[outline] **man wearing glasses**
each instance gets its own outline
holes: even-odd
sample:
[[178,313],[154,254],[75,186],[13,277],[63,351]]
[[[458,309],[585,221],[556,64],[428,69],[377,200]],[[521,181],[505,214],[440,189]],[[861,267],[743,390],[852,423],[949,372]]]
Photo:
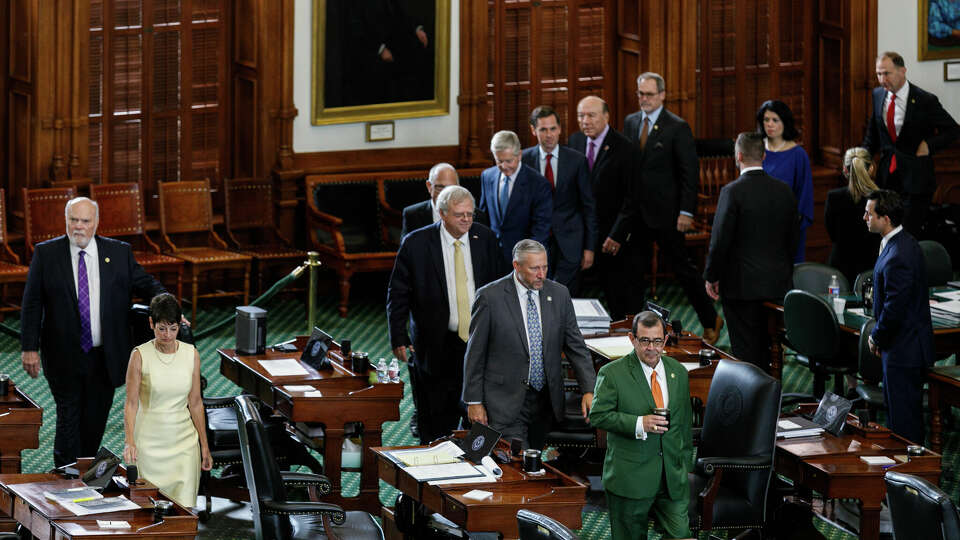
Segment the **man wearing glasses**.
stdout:
[[691,536],[688,520],[689,485],[687,475],[691,468],[692,438],[692,412],[687,371],[676,359],[662,355],[665,341],[665,323],[653,311],[644,311],[635,316],[629,337],[634,349],[629,354],[602,367],[598,372],[592,408],[588,416],[592,426],[607,431],[607,448],[602,477],[607,499],[613,539],[647,539],[648,516],[652,514],[666,533],[664,538],[686,538]]

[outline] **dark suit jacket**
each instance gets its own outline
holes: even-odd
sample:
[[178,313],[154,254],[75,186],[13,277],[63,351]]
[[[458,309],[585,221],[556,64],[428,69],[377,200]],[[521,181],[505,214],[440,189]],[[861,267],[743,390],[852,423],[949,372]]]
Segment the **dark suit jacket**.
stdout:
[[736,180],[723,187],[720,193],[711,238],[704,276],[707,282],[720,282],[720,294],[727,298],[743,300],[776,299],[780,301],[791,286],[793,263],[799,232],[797,205],[791,189],[784,183],[768,175],[759,168],[743,174]]
[[639,161],[641,184],[638,199],[644,223],[653,229],[675,229],[678,215],[681,210],[696,215],[699,166],[692,132],[686,121],[663,107],[655,124],[649,129],[647,141],[643,151],[639,151],[639,133],[642,123],[642,113],[638,111],[627,116],[625,120],[625,134],[640,153]]
[[[890,138],[885,122],[886,112],[883,106],[887,91],[880,86],[872,91],[873,104],[872,111],[862,145],[873,153],[881,152],[882,156],[878,168],[878,184],[882,187],[888,187],[889,165],[892,155],[896,154],[898,171],[902,181],[902,191],[912,194],[929,194],[934,192],[936,185],[934,176],[932,156],[942,150],[960,136],[960,126],[943,108],[936,96],[911,83],[908,95],[904,120],[895,144]],[[925,139],[930,151],[930,156],[917,157],[916,152],[919,145]]]
[[[597,247],[608,237],[620,243],[626,242],[633,230],[637,212],[633,200],[638,183],[637,178],[638,173],[635,152],[627,139],[611,127],[595,157],[594,167],[590,172],[590,181],[596,205],[597,225]],[[587,137],[581,132],[575,132],[570,137],[568,143],[571,148],[583,154],[587,151]]]
[[923,254],[918,242],[905,229],[891,238],[878,258],[873,273],[874,293],[874,313],[877,323],[871,335],[874,342],[881,351],[884,364],[901,367],[921,368],[932,366],[934,362],[932,325],[926,281],[926,272]]
[[411,232],[420,228],[433,224],[432,202],[431,198],[427,200],[405,207],[402,213],[402,220],[401,239]]
[[[40,350],[44,373],[51,385],[76,381],[76,360],[80,353],[80,318],[68,239],[65,235],[36,245],[24,291],[21,315],[21,350],[26,351]],[[101,340],[109,379],[115,387],[124,384],[129,357],[132,349],[127,319],[133,293],[145,298],[164,292],[164,288],[135,261],[129,244],[97,235],[96,239],[99,256]]]
[[512,261],[512,249],[519,240],[531,238],[546,245],[552,223],[553,199],[549,182],[536,170],[521,164],[515,179],[504,217],[500,216],[498,184],[501,173],[496,166],[484,170],[481,176],[481,198],[478,208],[489,217],[490,227],[497,237],[506,261]]
[[[555,178],[557,186],[553,194],[552,232],[557,241],[564,259],[572,261],[580,261],[584,250],[596,251],[597,232],[596,211],[593,193],[589,180],[588,164],[584,155],[568,147],[560,145],[558,149],[559,155],[559,168],[554,170],[560,174]],[[540,156],[539,145],[522,150],[522,163],[538,172],[540,171]]]
[[[512,272],[478,290],[471,317],[470,335],[464,360],[463,400],[467,403],[483,403],[491,423],[511,424],[515,421],[523,405],[530,365],[529,350],[521,308]],[[551,280],[546,280],[539,294],[541,318],[543,359],[546,382],[555,418],[562,419],[564,406],[563,375],[561,368],[561,352],[572,365],[581,389],[585,393],[593,392],[596,376],[592,361],[577,324],[572,302],[567,288]]]
[[[413,344],[416,352],[414,361],[420,368],[432,373],[442,374],[451,362],[462,363],[462,358],[445,358],[443,352],[443,341],[450,314],[442,250],[440,228],[444,223],[439,222],[430,226],[413,231],[404,238],[398,252],[387,291],[387,313],[392,348]],[[470,251],[474,280],[477,290],[506,272],[495,237],[486,226],[474,224],[469,231]],[[410,334],[406,328],[410,321]]]
[[645,441],[636,438],[637,417],[652,414],[655,407],[649,380],[645,376],[635,351],[631,351],[628,355],[603,366],[598,373],[593,405],[589,415],[590,426],[607,431],[607,448],[603,470],[603,484],[605,489],[620,496],[636,499],[653,498],[661,486],[660,479],[663,474],[671,498],[684,500],[689,489],[688,473],[691,469],[692,437],[692,411],[689,395],[688,371],[676,360],[667,356],[660,357],[666,371],[670,414],[670,427],[665,434],[648,433]]
[[827,264],[840,270],[847,278],[850,284],[854,284],[857,274],[873,268],[879,250],[880,236],[869,232],[863,220],[865,199],[855,204],[848,188],[843,186],[828,192],[824,210],[826,227],[833,245]]

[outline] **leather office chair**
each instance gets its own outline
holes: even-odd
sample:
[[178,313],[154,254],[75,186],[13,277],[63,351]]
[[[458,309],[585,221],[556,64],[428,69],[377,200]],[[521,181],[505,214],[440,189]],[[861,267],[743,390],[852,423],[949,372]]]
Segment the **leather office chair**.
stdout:
[[569,528],[551,518],[535,512],[524,509],[520,509],[517,513],[517,518],[520,540],[577,540],[578,538]]
[[805,262],[795,264],[793,272],[793,284],[794,288],[817,294],[827,294],[832,276],[836,275],[840,285],[840,293],[843,294],[850,292],[850,286],[848,281],[841,271],[833,267],[821,263]]
[[[337,505],[313,500],[315,493],[325,494],[331,491],[331,483],[325,476],[307,473],[281,472],[276,461],[255,400],[250,396],[236,396],[234,404],[238,425],[244,469],[249,492],[257,539],[281,540],[327,538],[354,539],[383,539],[384,535],[378,523],[369,513],[360,511],[345,511]],[[290,500],[288,490],[296,487],[307,487],[311,494],[311,501]]]
[[[13,283],[25,283],[28,275],[28,267],[20,264],[20,259],[8,244],[5,196],[5,190],[0,187],[0,284],[3,288],[2,298],[6,301],[7,285]],[[19,311],[21,306],[17,303],[3,304],[0,308],[0,313],[8,311]]]
[[24,207],[24,237],[26,258],[31,260],[35,244],[65,234],[65,218],[64,209],[67,202],[76,196],[73,188],[67,188],[44,188],[34,189],[22,188]]
[[885,475],[888,505],[890,509],[894,539],[960,540],[960,516],[956,507],[951,500],[948,494],[924,479],[914,476],[889,470]]
[[876,421],[877,411],[886,409],[883,392],[880,383],[883,378],[882,360],[870,351],[868,338],[876,323],[875,319],[871,318],[862,325],[858,347],[858,372],[860,379],[856,388],[859,403],[855,404],[859,408],[861,403],[867,407],[871,421]]
[[855,359],[845,357],[838,350],[840,328],[834,310],[821,295],[801,290],[795,289],[788,292],[784,299],[784,320],[787,340],[797,353],[797,361],[810,369],[814,374],[813,397],[819,401],[825,391],[826,379],[831,375],[835,376],[834,393],[844,396],[844,385],[842,375],[856,373]]
[[762,529],[766,522],[766,501],[773,469],[776,428],[780,410],[781,383],[752,364],[736,361],[720,360],[710,387],[694,472],[689,475],[691,498],[689,512],[692,531],[709,531],[717,529]]
[[943,245],[933,240],[924,240],[919,242],[924,258],[926,268],[927,286],[932,287],[946,286],[947,282],[951,280],[953,275],[953,269],[950,255]]

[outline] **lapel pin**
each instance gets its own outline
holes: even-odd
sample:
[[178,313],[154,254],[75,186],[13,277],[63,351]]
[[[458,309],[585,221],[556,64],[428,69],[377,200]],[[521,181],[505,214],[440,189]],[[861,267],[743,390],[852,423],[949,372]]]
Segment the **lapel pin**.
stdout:
[[659,126],[658,125],[654,125],[653,128],[654,130],[658,130],[659,128]]
[[609,150],[609,146],[607,145],[605,145],[603,149],[605,151]]
[[911,99],[911,101],[910,99],[911,103],[915,103],[915,99]]
[[547,301],[550,302],[552,301],[552,297],[551,296],[547,296]]
[[673,373],[671,373],[671,378],[675,378],[675,374]]
[[104,258],[105,263],[110,263],[110,259],[109,257],[105,257],[105,260]]

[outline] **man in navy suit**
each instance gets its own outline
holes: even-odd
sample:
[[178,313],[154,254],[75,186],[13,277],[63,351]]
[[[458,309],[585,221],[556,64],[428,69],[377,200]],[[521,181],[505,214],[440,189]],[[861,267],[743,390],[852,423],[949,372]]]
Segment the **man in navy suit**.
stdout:
[[521,163],[541,173],[551,185],[553,192],[553,206],[552,233],[547,245],[549,270],[548,277],[566,286],[575,296],[579,283],[579,270],[586,270],[593,265],[597,231],[594,197],[589,181],[588,163],[584,155],[568,147],[559,145],[561,130],[559,117],[554,109],[548,106],[539,106],[532,111],[530,118],[531,130],[540,144],[523,150]]
[[902,197],[905,212],[903,226],[916,236],[925,222],[932,196],[936,188],[932,156],[947,147],[960,136],[960,126],[943,108],[936,96],[907,81],[903,57],[895,52],[884,52],[876,60],[876,74],[880,86],[872,91],[873,105],[868,127],[861,145],[874,153],[880,152],[878,183],[880,187],[897,191]]
[[83,456],[94,456],[99,448],[114,395],[114,388],[123,385],[132,348],[127,318],[133,293],[147,299],[165,291],[161,284],[145,272],[135,260],[129,244],[96,235],[99,213],[97,204],[84,196],[69,200],[65,209],[66,235],[36,245],[23,295],[21,318],[21,343],[23,367],[30,376],[36,378],[42,368],[56,404],[56,431],[54,443],[54,460],[56,467],[68,464]]
[[864,219],[869,230],[882,236],[880,253],[873,272],[875,327],[869,337],[870,350],[882,358],[884,395],[888,410],[888,428],[913,442],[923,445],[924,437],[922,391],[927,369],[934,364],[933,335],[923,253],[917,241],[902,225],[904,210],[900,197],[892,190],[877,190],[867,195]]
[[[474,199],[469,190],[460,186],[450,186],[443,190],[436,201],[442,221],[414,231],[404,238],[397,256],[387,292],[387,313],[394,356],[406,362],[409,352],[414,352],[411,372],[412,390],[416,395],[420,442],[427,443],[456,429],[464,412],[459,400],[463,377],[463,362],[470,321],[470,311],[478,289],[506,273],[495,236],[488,228],[473,221]],[[408,351],[412,343],[414,350]]]
[[547,243],[552,223],[553,201],[550,184],[537,170],[521,164],[521,146],[518,136],[510,131],[499,131],[491,139],[491,151],[494,155],[496,166],[485,170],[481,176],[481,198],[478,209],[489,217],[490,227],[498,239],[504,264],[511,260],[513,246],[521,239],[533,239],[543,244]]
[[459,177],[454,167],[448,163],[438,163],[431,168],[426,183],[426,188],[430,198],[424,201],[405,207],[402,213],[401,239],[414,230],[440,221],[440,214],[436,207],[437,198],[444,188],[453,185],[459,185]]

